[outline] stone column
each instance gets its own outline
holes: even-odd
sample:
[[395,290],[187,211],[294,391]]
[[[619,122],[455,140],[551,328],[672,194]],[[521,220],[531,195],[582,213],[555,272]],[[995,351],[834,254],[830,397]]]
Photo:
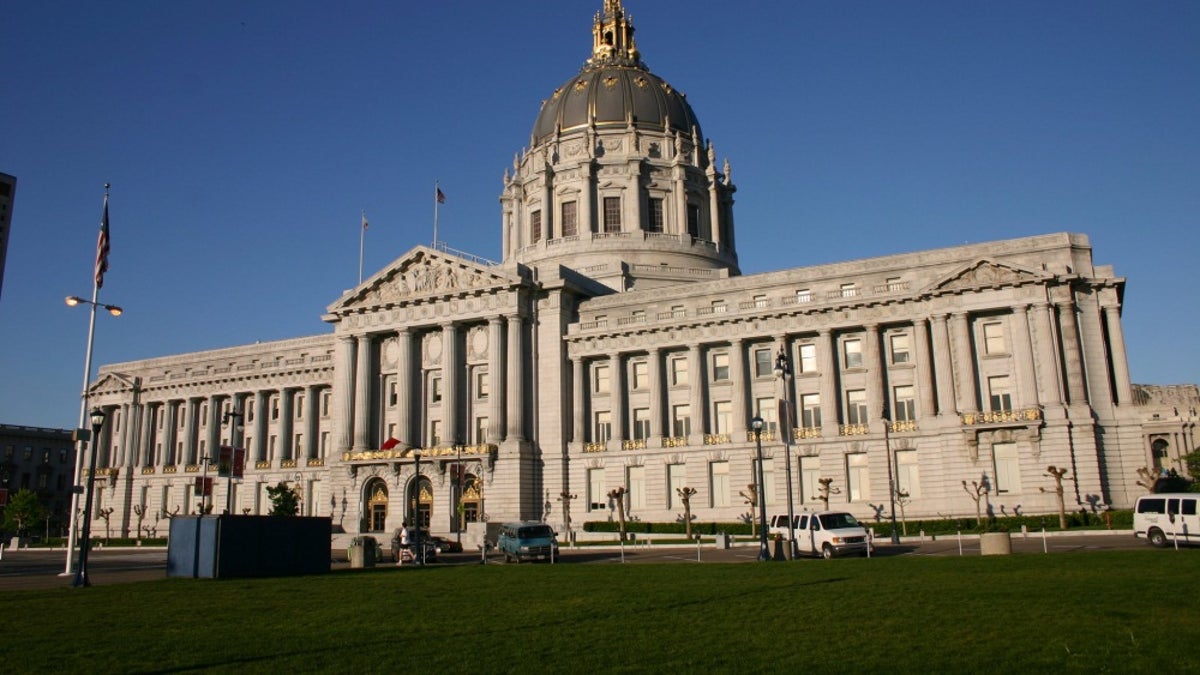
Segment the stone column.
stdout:
[[583,357],[574,357],[572,361],[573,390],[572,405],[572,441],[581,444],[586,442],[587,438],[586,430],[585,405],[585,370]]
[[1062,406],[1064,402],[1059,365],[1059,361],[1052,319],[1053,308],[1048,302],[1038,302],[1033,305],[1033,326],[1035,330],[1033,336],[1035,369],[1040,401]]
[[932,315],[934,363],[937,393],[938,416],[952,415],[956,414],[954,377],[947,316],[943,314]]
[[523,362],[523,321],[521,315],[508,316],[508,352],[505,372],[506,376],[507,404],[507,440],[524,441],[524,379],[526,374]]
[[268,435],[268,424],[270,412],[269,408],[270,390],[257,390],[255,396],[254,429],[252,455],[256,463],[267,461]]
[[647,441],[647,447],[656,447],[661,444],[661,437],[666,435],[663,424],[665,403],[663,380],[663,368],[662,353],[659,347],[653,347],[648,350],[647,362],[649,373],[649,416],[650,428]]
[[750,428],[749,420],[759,412],[748,413],[747,392],[748,381],[746,374],[746,350],[743,338],[732,338],[730,342],[730,375],[732,390],[732,422],[730,430],[731,437],[740,430],[745,430]]
[[[885,355],[880,347],[880,332],[878,324],[866,324],[864,328],[864,348],[863,359],[867,368],[866,381],[866,394],[868,410],[868,420],[880,419],[880,413],[885,408],[890,409],[890,397],[884,388]],[[894,419],[894,411],[890,411],[888,415]]]
[[[185,418],[185,431],[184,452],[186,465],[199,465],[199,441],[198,437],[199,403],[200,399],[190,398],[184,402]],[[176,458],[177,464],[180,458]]]
[[280,460],[296,460],[295,448],[293,448],[293,430],[294,412],[293,405],[295,390],[281,387],[279,394],[280,398],[278,428],[278,441],[279,456]]
[[397,402],[395,414],[397,440],[400,441],[400,449],[407,449],[412,447],[411,439],[418,436],[413,434],[412,424],[413,390],[413,333],[410,329],[406,328],[398,331],[397,336],[398,355],[396,380]]
[[503,394],[504,370],[502,343],[503,339],[503,317],[496,316],[489,318],[488,327],[489,334],[488,345],[488,375],[489,387],[488,402],[489,420],[488,431],[489,437],[488,442],[504,440],[506,429],[504,423],[503,406],[504,398]]
[[1108,334],[1110,347],[1110,355],[1115,381],[1117,400],[1118,405],[1129,405],[1133,403],[1133,395],[1125,342],[1120,317],[1120,308],[1116,306],[1104,306],[1103,313]]
[[443,385],[442,416],[444,428],[443,443],[449,445],[457,443],[463,439],[460,416],[459,393],[459,371],[458,328],[453,322],[442,324],[442,381]]
[[218,456],[218,447],[220,446],[221,414],[221,403],[224,397],[217,395],[211,395],[208,400],[208,416],[206,434],[206,454],[211,460],[215,461]]
[[1028,305],[1018,305],[1013,308],[1013,351],[1013,356],[1018,383],[1014,388],[1019,399],[1015,403],[1017,408],[1035,407],[1039,405],[1039,401],[1034,370],[1034,363],[1033,348],[1029,330]]
[[619,352],[615,352],[609,355],[610,385],[609,399],[610,399],[613,430],[612,439],[618,441],[628,438],[625,421],[627,416],[626,412],[623,361]]
[[180,461],[176,454],[178,421],[177,416],[178,404],[171,401],[167,401],[163,403],[164,417],[164,427],[162,437],[164,452],[164,456],[169,457],[171,464],[176,464]]
[[333,389],[337,407],[335,436],[337,444],[336,448],[339,453],[350,450],[354,443],[354,415],[355,403],[354,399],[355,383],[356,344],[353,336],[342,336],[337,339],[336,347],[338,360],[336,371],[337,384]]
[[837,381],[838,362],[832,330],[828,327],[819,329],[817,345],[820,375],[819,391],[822,416],[822,436],[826,438],[837,438],[839,431],[839,418],[840,400]]
[[704,421],[706,417],[704,407],[704,392],[707,388],[703,366],[701,347],[698,343],[689,344],[688,361],[689,391],[689,403],[691,423],[690,445],[701,445],[703,436],[706,432]]
[[371,375],[373,344],[371,335],[359,335],[357,338],[355,366],[354,421],[354,450],[360,452],[372,449],[371,428],[373,401],[371,384],[373,379]]
[[1085,404],[1087,400],[1081,351],[1076,316],[1076,307],[1072,299],[1056,304],[1059,313],[1061,338],[1063,347],[1065,377],[1067,382],[1068,400],[1070,404]]
[[966,412],[975,412],[979,410],[978,405],[977,378],[975,358],[973,353],[968,316],[966,312],[956,312],[951,315],[951,323],[953,338],[952,347],[955,366],[957,401],[960,410]]
[[914,332],[918,403],[919,408],[917,412],[918,417],[929,417],[934,415],[936,411],[936,402],[935,398],[936,386],[934,380],[932,362],[932,356],[929,343],[930,338],[928,323],[924,318],[918,318],[913,321]]
[[139,456],[136,463],[138,467],[156,466],[154,451],[152,444],[153,434],[153,408],[151,402],[146,401],[142,403],[139,451]]
[[321,387],[317,385],[310,385],[306,388],[305,411],[305,435],[308,440],[305,456],[308,460],[320,457],[320,426],[319,422],[320,412],[320,397]]

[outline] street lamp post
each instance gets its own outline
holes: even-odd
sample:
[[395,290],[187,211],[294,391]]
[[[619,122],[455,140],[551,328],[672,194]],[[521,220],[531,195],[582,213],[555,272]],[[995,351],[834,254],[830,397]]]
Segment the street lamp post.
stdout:
[[756,415],[750,422],[754,430],[757,450],[757,498],[759,510],[760,525],[759,529],[760,539],[760,551],[758,561],[771,561],[767,540],[767,523],[765,501],[764,479],[761,435],[763,424],[762,418]]
[[237,450],[237,438],[242,428],[243,413],[235,408],[231,408],[231,410],[224,413],[223,420],[224,424],[230,425],[230,453],[229,460],[230,464],[227,468],[227,495],[225,512],[232,515],[232,480],[233,476]]
[[96,470],[97,454],[99,434],[103,426],[106,416],[104,412],[98,408],[91,411],[91,432],[89,468],[84,507],[80,556],[73,583],[73,587],[87,587],[91,585],[88,575],[88,558],[90,546],[90,528],[92,513],[94,480]]
[[[85,430],[88,417],[88,387],[90,378],[97,308],[101,307],[114,316],[120,316],[124,311],[118,306],[98,303],[98,286],[93,287],[92,301],[76,296],[68,296],[65,300],[66,305],[73,307],[82,304],[90,305],[90,313],[85,358],[85,363],[78,428]],[[80,439],[76,445],[76,452],[71,503],[71,514],[77,513],[78,509],[79,488],[82,476],[84,451],[87,444]],[[68,576],[72,574],[74,552],[78,534],[76,519],[71,517],[68,529],[68,540],[64,576]]]
[[795,523],[790,442],[793,424],[792,419],[792,408],[790,402],[790,390],[788,382],[792,373],[790,363],[785,349],[781,347],[776,359],[774,373],[781,380],[783,391],[781,402],[779,420],[780,429],[785,451],[785,471],[787,483],[788,526],[787,530],[788,544],[788,558],[794,560],[797,556],[794,527]]
[[414,458],[414,469],[415,475],[413,485],[414,492],[413,497],[414,537],[413,535],[414,557],[414,561],[421,565],[425,564],[425,560],[424,551],[421,544],[421,535],[422,519],[420,509],[420,469],[421,449],[413,449],[412,454]]
[[888,409],[884,407],[882,415],[884,427],[885,450],[887,454],[887,464],[889,484],[890,510],[891,534],[890,542],[895,545],[900,545],[899,531],[897,527],[896,516],[896,490],[894,477],[892,453],[890,447],[890,434],[891,422]]

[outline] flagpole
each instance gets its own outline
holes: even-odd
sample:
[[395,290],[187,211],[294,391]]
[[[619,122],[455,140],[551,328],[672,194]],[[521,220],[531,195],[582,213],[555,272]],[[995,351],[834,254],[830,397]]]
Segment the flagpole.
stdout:
[[[74,554],[78,536],[76,512],[78,508],[79,494],[78,488],[81,484],[83,467],[84,452],[88,449],[95,453],[97,443],[95,438],[88,441],[80,439],[76,443],[76,459],[70,508],[65,570],[60,576],[70,576],[74,574]],[[89,386],[94,342],[94,333],[101,275],[93,274],[93,292],[91,297],[89,322],[83,378],[79,419],[77,430],[85,429],[88,420]],[[105,183],[104,214],[107,221],[107,214],[110,184]]]
[[439,198],[440,187],[438,181],[435,181],[435,201],[434,218],[433,241],[433,248],[437,250],[438,234],[438,206],[440,201]]
[[362,221],[360,229],[360,250],[358,276],[358,282],[361,286],[363,278],[363,258],[364,248],[365,232],[367,228],[367,221],[365,215],[365,209],[362,212]]

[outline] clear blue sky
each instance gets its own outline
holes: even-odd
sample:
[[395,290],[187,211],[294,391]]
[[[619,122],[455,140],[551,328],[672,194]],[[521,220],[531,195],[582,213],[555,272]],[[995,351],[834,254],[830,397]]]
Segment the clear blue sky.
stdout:
[[[112,256],[100,301],[122,305],[124,317],[98,316],[94,359],[100,364],[328,332],[323,309],[357,281],[360,209],[368,213],[366,276],[431,237],[435,179],[448,196],[439,218],[441,238],[456,248],[499,259],[501,176],[528,139],[541,100],[579,70],[591,47],[590,25],[601,0],[543,2],[89,1],[7,0],[0,25],[0,170],[19,179],[0,313],[0,422],[69,428],[77,422],[88,312],[62,304],[66,295],[88,296],[104,182],[111,183]],[[1124,324],[1136,383],[1199,382],[1196,262],[1200,247],[1200,2],[764,1],[626,0],[644,59],[654,72],[687,94],[720,158],[729,157],[738,191],[735,212],[741,268],[748,273],[1057,231],[1089,234],[1097,262],[1128,278]]]

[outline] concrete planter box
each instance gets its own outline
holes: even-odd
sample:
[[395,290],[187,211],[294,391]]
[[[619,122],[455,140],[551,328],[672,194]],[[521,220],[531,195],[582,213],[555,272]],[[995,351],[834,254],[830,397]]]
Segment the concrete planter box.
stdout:
[[980,535],[980,546],[982,555],[1006,555],[1011,554],[1011,537],[1009,532],[990,532]]
[[171,519],[168,546],[167,577],[224,578],[278,576],[324,573],[330,571],[330,519],[326,517],[292,517],[222,515],[218,516],[178,516]]

